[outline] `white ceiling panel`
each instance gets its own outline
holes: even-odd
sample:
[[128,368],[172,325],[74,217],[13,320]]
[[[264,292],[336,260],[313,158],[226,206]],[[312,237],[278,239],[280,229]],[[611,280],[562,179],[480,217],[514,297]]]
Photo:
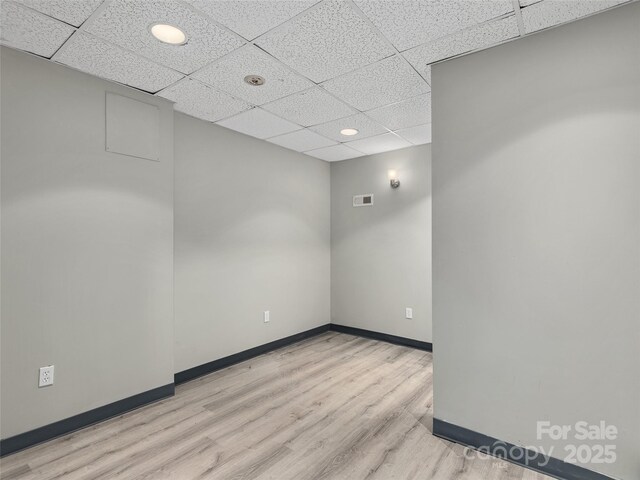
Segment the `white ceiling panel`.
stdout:
[[[173,100],[176,110],[332,162],[431,141],[431,64],[445,59],[486,48],[520,36],[519,24],[528,33],[558,25],[631,1],[625,0],[1,0],[0,43],[39,55],[76,69]],[[180,46],[164,44],[152,36],[149,29],[156,23],[167,23],[183,29],[188,41]],[[256,87],[243,82],[246,75],[264,76],[266,84]],[[352,127],[359,132],[350,138],[339,131]]]
[[0,43],[15,48],[49,58],[54,54],[67,39],[71,36],[75,29],[68,25],[26,7],[11,2],[3,1],[0,5]]
[[393,133],[392,132],[347,143],[346,145],[351,147],[368,155],[389,151],[412,146],[412,144],[406,140]]
[[[87,31],[125,48],[131,49],[155,61],[185,73],[190,73],[241,46],[244,42],[238,37],[216,25],[187,6],[172,0],[157,1],[145,0],[112,0],[86,27]],[[160,42],[150,34],[150,26],[158,22],[171,24],[183,30],[187,36],[187,43],[183,45],[171,45]]]
[[[316,132],[324,136],[340,142],[350,141],[380,134],[388,132],[388,130],[365,115],[360,113],[355,115],[347,117],[311,127],[310,128]],[[346,136],[340,133],[342,129],[353,128],[358,130],[358,134],[351,136]]]
[[431,42],[414,48],[403,53],[406,59],[424,76],[428,76],[428,65],[434,62],[478,49],[487,47],[518,36],[519,32],[515,14],[508,17],[483,24]]
[[264,105],[264,108],[286,119],[304,126],[316,125],[357,113],[353,109],[333,97],[329,94],[318,87],[316,87],[300,92]]
[[14,0],[49,16],[60,20],[75,26],[79,26],[89,17],[103,0]]
[[365,113],[376,120],[389,129],[393,131],[431,122],[431,93],[394,104],[381,107]]
[[364,111],[429,92],[430,88],[424,79],[405,61],[398,56],[394,56],[326,82],[322,85],[325,89],[352,106],[359,110]]
[[526,34],[530,33],[538,30],[568,22],[629,1],[630,0],[588,0],[584,1],[568,0],[546,0],[534,4],[521,10]]
[[178,111],[188,114],[201,119],[214,122],[234,115],[251,108],[251,105],[245,102],[195,80],[187,79],[161,91],[158,95],[176,102],[174,108]]
[[392,43],[398,50],[402,51],[450,34],[467,27],[513,12],[513,5],[511,0],[405,0],[400,1],[378,0],[355,0],[357,5]]
[[301,129],[301,126],[278,117],[260,108],[254,108],[217,123],[219,125],[249,135],[262,139],[264,139]]
[[305,154],[328,161],[339,161],[362,156],[364,154],[343,144],[335,145],[305,152]]
[[[192,77],[212,85],[237,97],[257,105],[261,105],[313,86],[311,81],[293,72],[269,55],[253,45],[246,45],[196,73]],[[265,84],[261,86],[248,85],[243,78],[249,74],[262,76],[265,80]]]
[[268,139],[269,142],[294,150],[301,152],[303,152],[336,144],[336,142],[320,135],[308,129],[303,129]]
[[247,39],[251,40],[279,25],[317,3],[320,0],[227,0],[223,1],[201,0],[187,0],[196,8]]
[[88,34],[78,31],[55,56],[55,61],[72,67],[87,73],[121,83],[150,92],[156,92],[178,81],[183,77],[180,73],[141,57]]
[[401,137],[415,145],[430,143],[432,139],[431,132],[431,124],[424,125],[420,125],[413,127],[396,131],[395,133],[401,136]]
[[393,50],[375,31],[370,25],[353,10],[349,2],[338,0],[332,0],[323,3],[257,39],[256,44],[302,74],[316,82],[320,82],[369,64],[393,54]]

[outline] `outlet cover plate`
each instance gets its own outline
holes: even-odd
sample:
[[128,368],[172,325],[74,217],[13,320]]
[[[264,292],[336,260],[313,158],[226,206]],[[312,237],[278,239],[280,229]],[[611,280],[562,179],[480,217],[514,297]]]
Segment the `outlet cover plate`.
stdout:
[[48,386],[53,385],[54,381],[54,365],[48,365],[50,366],[41,367],[39,370],[39,382],[38,384],[39,388]]

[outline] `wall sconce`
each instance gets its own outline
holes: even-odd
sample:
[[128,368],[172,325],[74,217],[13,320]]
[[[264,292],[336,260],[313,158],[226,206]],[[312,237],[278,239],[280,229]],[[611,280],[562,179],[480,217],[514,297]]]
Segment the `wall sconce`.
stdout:
[[400,185],[400,181],[396,170],[390,170],[388,171],[388,175],[390,182],[391,189],[392,188],[398,188]]

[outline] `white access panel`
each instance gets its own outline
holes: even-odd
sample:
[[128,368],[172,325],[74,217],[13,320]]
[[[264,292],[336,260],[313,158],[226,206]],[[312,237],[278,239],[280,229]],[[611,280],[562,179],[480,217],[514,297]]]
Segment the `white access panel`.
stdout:
[[113,93],[107,92],[106,97],[106,151],[149,160],[159,161],[160,125],[160,114],[159,107]]

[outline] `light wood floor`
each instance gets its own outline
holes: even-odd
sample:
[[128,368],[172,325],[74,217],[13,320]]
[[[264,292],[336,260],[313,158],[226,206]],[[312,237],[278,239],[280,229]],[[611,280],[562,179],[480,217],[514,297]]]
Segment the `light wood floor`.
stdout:
[[217,372],[178,387],[174,397],[4,458],[1,463],[1,479],[191,479],[250,480],[364,479],[511,480],[542,480],[550,478],[496,459],[465,459],[463,447],[432,436],[432,355],[428,352],[331,332]]

